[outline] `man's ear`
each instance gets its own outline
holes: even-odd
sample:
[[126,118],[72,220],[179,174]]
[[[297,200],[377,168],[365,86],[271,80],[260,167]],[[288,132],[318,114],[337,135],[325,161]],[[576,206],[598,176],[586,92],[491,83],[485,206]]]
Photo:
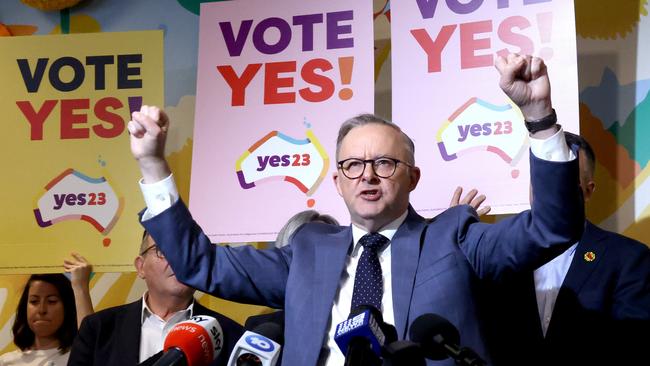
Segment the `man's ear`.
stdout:
[[134,266],[136,270],[137,275],[142,279],[146,278],[145,277],[144,268],[143,270],[144,262],[144,258],[140,255],[136,257],[134,261]]
[[585,202],[589,201],[594,192],[596,188],[596,185],[594,181],[593,180],[589,180],[586,185],[584,192],[585,197],[584,198]]
[[339,195],[342,196],[342,191],[340,187],[340,183],[341,177],[339,174],[338,170],[335,170],[332,174],[333,181]]
[[411,184],[408,191],[412,191],[416,188],[421,176],[421,172],[419,168],[417,167],[412,167],[414,168],[410,168],[410,174]]

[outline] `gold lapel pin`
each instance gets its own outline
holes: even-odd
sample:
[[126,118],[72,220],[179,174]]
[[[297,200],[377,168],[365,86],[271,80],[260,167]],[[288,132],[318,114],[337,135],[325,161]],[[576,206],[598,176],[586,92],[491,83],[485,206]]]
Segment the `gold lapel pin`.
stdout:
[[589,251],[584,254],[584,260],[588,262],[591,262],[595,260],[596,258],[595,252]]

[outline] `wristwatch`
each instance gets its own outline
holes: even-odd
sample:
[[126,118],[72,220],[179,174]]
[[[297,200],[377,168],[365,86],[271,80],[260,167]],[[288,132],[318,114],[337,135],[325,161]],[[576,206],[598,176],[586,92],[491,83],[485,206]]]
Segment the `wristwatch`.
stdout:
[[540,119],[535,120],[531,121],[525,120],[525,125],[528,131],[532,134],[549,128],[557,123],[557,118],[556,113],[554,109],[552,109],[552,113]]

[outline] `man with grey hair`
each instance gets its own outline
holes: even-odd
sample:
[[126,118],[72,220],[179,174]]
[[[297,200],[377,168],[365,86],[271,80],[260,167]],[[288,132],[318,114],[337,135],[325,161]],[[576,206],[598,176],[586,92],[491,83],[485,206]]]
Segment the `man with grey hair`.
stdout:
[[[542,59],[512,54],[496,60],[502,90],[520,107],[531,133],[531,177],[536,200],[533,209],[493,225],[480,224],[475,210],[470,205],[460,205],[447,210],[428,223],[409,205],[409,196],[419,183],[420,169],[415,165],[412,141],[396,126],[372,115],[363,115],[344,124],[339,135],[336,169],[333,180],[349,211],[352,225],[345,227],[316,223],[304,224],[292,237],[288,246],[260,251],[248,246],[234,248],[212,245],[178,197],[163,151],[169,120],[160,109],[144,106],[129,123],[132,152],[144,175],[141,185],[147,206],[141,221],[156,239],[180,279],[196,288],[226,299],[285,309],[285,341],[282,360],[283,365],[342,365],[345,357],[334,341],[336,326],[361,304],[378,308],[385,322],[395,325],[399,339],[406,339],[411,322],[422,314],[437,313],[446,318],[460,330],[462,343],[487,358],[476,288],[478,281],[535,268],[566,249],[581,234],[584,217],[578,182],[578,167],[574,154],[568,149],[552,108],[549,79]],[[445,360],[440,365],[454,365],[453,360]]]
[[316,222],[334,225],[339,225],[338,221],[333,217],[326,214],[322,214],[315,210],[304,210],[292,216],[285,224],[278,233],[274,246],[277,248],[282,248],[288,244],[293,234],[302,226],[307,223]]
[[147,289],[141,299],[131,303],[105,309],[85,318],[74,341],[68,365],[92,365],[96,366],[107,365],[129,365],[142,364],[151,365],[161,357],[165,338],[168,333],[177,323],[187,320],[194,315],[206,315],[216,318],[223,331],[222,349],[212,365],[219,366],[226,366],[230,353],[243,333],[243,328],[235,321],[203,306],[193,298],[195,290],[178,281],[166,258],[159,249],[152,237],[145,231],[142,238],[139,254],[133,262],[138,276],[144,280]]

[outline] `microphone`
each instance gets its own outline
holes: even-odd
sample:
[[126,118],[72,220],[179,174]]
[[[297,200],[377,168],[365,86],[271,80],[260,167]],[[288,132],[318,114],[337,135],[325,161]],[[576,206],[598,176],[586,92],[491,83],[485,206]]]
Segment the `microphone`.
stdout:
[[375,308],[369,305],[363,305],[353,310],[348,319],[338,324],[335,332],[334,339],[340,349],[345,355],[345,366],[359,365],[370,366],[377,365],[381,365],[381,350],[384,345],[393,342],[397,340],[397,334],[396,330],[392,325],[384,323],[381,313]]
[[164,352],[162,350],[157,353],[151,356],[145,360],[137,364],[136,366],[150,366],[154,365],[155,366],[155,364],[162,356]]
[[439,315],[435,314],[423,314],[414,320],[410,329],[410,336],[411,340],[420,344],[426,358],[433,360],[441,360],[451,356],[457,364],[464,366],[483,366],[487,364],[476,352],[467,347],[459,347],[460,336],[458,331],[455,326],[446,319]]
[[165,339],[163,348],[164,353],[153,366],[207,366],[218,356],[223,346],[223,332],[218,322],[214,317],[202,315],[198,315],[190,318],[189,320],[178,323],[170,330]]
[[414,342],[399,340],[389,344],[382,349],[383,362],[382,366],[402,366],[406,365],[413,366],[426,366],[424,354],[419,344]]
[[281,350],[281,346],[283,338],[283,330],[280,325],[272,322],[267,322],[258,326],[251,331],[246,331],[237,342],[229,359],[228,366],[273,366],[277,364]]

